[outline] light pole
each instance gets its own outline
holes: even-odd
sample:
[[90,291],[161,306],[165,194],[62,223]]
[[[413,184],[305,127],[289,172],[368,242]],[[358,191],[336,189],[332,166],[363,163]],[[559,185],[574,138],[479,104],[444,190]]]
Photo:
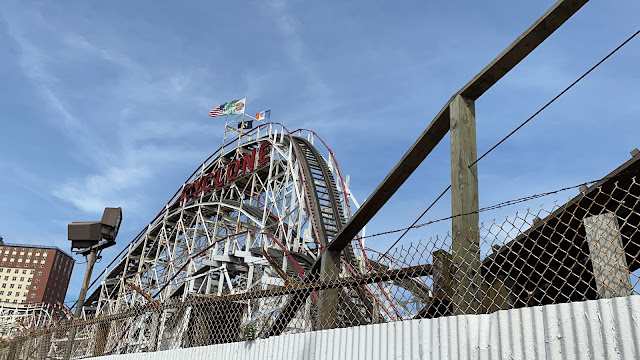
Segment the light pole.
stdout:
[[[73,222],[68,225],[68,239],[72,241],[71,250],[78,249],[77,253],[88,257],[87,262],[87,267],[77,303],[74,317],[79,318],[82,316],[82,312],[92,272],[99,252],[106,248],[115,245],[115,241],[122,219],[122,208],[105,208],[101,222]],[[65,359],[70,359],[77,328],[72,325],[69,332],[68,341],[65,348]]]

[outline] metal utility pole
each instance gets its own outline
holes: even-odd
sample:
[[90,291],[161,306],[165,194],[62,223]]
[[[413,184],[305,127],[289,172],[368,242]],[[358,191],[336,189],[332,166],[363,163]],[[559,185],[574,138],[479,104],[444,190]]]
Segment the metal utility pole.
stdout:
[[[75,311],[75,318],[81,318],[85,300],[93,269],[96,261],[97,255],[97,250],[94,246],[89,253],[89,257],[87,261],[87,266],[82,286],[80,292]],[[68,360],[70,358],[73,347],[77,330],[77,327],[72,325],[71,329],[70,329],[68,341],[65,348],[65,355],[64,359]]]
[[97,255],[97,250],[93,248],[90,252],[86,270],[82,286],[77,303],[75,314],[76,318],[80,318],[82,314],[82,310],[84,306],[86,295],[94,266],[96,261]]

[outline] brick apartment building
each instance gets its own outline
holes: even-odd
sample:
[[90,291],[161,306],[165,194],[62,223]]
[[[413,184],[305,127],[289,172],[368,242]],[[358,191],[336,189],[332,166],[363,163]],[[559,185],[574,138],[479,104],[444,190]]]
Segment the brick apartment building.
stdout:
[[46,246],[38,246],[2,243],[0,237],[0,302],[19,304],[23,303],[32,304],[43,302],[54,304],[59,301],[64,302],[74,263],[73,257],[56,247]]

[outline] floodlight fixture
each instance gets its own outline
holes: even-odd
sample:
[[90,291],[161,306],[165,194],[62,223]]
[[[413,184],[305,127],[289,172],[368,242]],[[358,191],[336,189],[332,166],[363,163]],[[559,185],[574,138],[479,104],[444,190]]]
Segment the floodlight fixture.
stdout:
[[71,249],[77,248],[78,249],[84,249],[96,245],[100,241],[101,237],[102,224],[99,222],[73,222],[68,225],[68,239],[72,242]]
[[68,239],[72,242],[71,249],[80,249],[79,253],[87,252],[92,249],[101,250],[115,244],[115,240],[119,230],[122,220],[122,210],[119,206],[118,208],[105,208],[102,218],[100,222],[73,222],[68,225]]
[[104,240],[111,241],[115,241],[122,219],[122,210],[119,206],[118,208],[105,208],[101,222],[102,226],[102,236]]

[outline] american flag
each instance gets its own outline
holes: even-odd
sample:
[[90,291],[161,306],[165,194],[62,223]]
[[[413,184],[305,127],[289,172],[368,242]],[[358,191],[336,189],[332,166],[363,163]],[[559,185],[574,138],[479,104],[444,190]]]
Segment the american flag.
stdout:
[[213,117],[225,115],[222,112],[222,111],[224,104],[216,107],[211,110],[210,109],[209,116]]

